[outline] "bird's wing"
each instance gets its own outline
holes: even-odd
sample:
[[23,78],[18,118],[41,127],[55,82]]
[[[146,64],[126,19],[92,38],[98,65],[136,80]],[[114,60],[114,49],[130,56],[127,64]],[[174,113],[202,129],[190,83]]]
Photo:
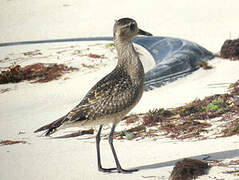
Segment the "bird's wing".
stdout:
[[123,68],[118,68],[116,67],[113,71],[102,79],[94,86],[92,88],[78,105],[68,113],[67,118],[67,122],[76,122],[90,119],[95,120],[93,119],[99,118],[105,115],[113,114],[121,111],[132,104],[132,100],[137,94],[137,89],[133,85],[130,77],[127,73]]

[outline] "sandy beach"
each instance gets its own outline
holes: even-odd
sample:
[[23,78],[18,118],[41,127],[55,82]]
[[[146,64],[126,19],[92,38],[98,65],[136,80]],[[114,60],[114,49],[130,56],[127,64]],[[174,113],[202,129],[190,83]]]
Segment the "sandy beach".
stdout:
[[[141,180],[164,180],[168,179],[176,161],[185,158],[192,158],[211,161],[221,161],[225,164],[230,162],[239,160],[239,144],[238,135],[218,138],[210,135],[204,140],[193,139],[178,140],[163,136],[153,138],[135,139],[131,140],[123,139],[114,141],[120,162],[124,168],[132,168],[137,167],[140,171],[130,174],[105,174],[97,171],[97,164],[95,142],[95,135],[85,135],[74,138],[62,139],[46,138],[32,132],[38,128],[64,115],[76,105],[77,105],[91,87],[114,68],[117,62],[117,55],[115,49],[107,47],[108,41],[92,42],[72,42],[37,44],[0,47],[0,71],[16,63],[22,66],[37,63],[60,63],[70,66],[79,68],[79,71],[74,71],[66,74],[57,80],[45,83],[32,83],[28,81],[0,85],[0,141],[8,140],[25,142],[12,145],[0,145],[0,180],[32,179],[47,180],[59,179],[68,180],[80,179],[85,180],[119,180],[124,179]],[[66,0],[56,1],[38,0],[34,2],[27,0],[20,1],[10,0],[4,0],[0,2],[2,9],[0,13],[0,43],[68,38],[112,36],[112,28],[115,20],[124,17],[130,17],[135,19],[141,28],[157,36],[177,37],[195,42],[214,53],[218,53],[225,40],[238,38],[238,22],[239,13],[238,8],[239,2],[235,0],[229,1],[219,0],[205,1],[207,0],[195,1],[184,0],[176,1],[158,1],[154,0],[144,1],[109,1],[86,1]],[[228,92],[228,86],[239,79],[239,61],[231,61],[216,57],[208,62],[214,69],[208,70],[200,69],[185,77],[161,87],[144,93],[140,102],[129,114],[143,113],[156,108],[171,108],[180,106],[199,98]],[[239,164],[224,166],[214,166],[204,175],[197,178],[202,180],[217,179],[234,180],[238,179]],[[107,167],[114,166],[114,161],[105,135],[101,143],[103,165]],[[135,45],[140,54],[146,71],[154,65],[151,55],[142,47]],[[56,136],[77,131],[77,127],[58,132]],[[115,131],[127,130],[127,124],[123,120]],[[103,134],[109,134],[110,126],[105,126]],[[101,58],[91,58],[89,54],[99,55]],[[217,129],[210,131],[216,132]]]

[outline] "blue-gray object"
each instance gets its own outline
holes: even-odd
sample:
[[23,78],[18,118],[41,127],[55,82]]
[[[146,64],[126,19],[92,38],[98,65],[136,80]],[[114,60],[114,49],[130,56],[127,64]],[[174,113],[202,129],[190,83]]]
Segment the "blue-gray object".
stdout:
[[[195,43],[177,38],[163,37],[151,36],[153,37],[138,37],[134,38],[133,42],[142,46],[150,52],[153,57],[155,61],[156,66],[146,72],[145,77],[145,91],[150,90],[156,87],[160,87],[166,83],[171,82],[179,78],[187,75],[198,69],[198,61],[206,61],[211,59],[215,56],[213,54],[204,48]],[[112,37],[92,37],[90,38],[82,38],[60,39],[46,40],[32,41],[14,42],[4,43],[0,43],[0,47],[8,46],[23,45],[30,44],[51,43],[62,42],[85,41],[113,41]]]
[[206,61],[211,59],[215,56],[213,54],[204,48],[195,43],[189,41],[176,38],[164,37],[139,37],[135,38],[134,42],[142,46],[148,50],[154,58],[156,66],[147,72],[146,71],[145,77],[146,81],[145,82],[145,91],[150,90],[156,87],[160,87],[166,83],[171,82],[179,78],[187,75],[198,69],[198,61]]

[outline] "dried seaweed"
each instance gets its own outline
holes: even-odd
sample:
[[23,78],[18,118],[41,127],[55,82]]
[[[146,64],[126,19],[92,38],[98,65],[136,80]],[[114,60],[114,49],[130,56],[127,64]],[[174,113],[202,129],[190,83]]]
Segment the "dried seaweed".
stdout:
[[162,120],[168,117],[172,117],[171,116],[175,115],[175,113],[171,111],[163,109],[162,107],[161,109],[157,109],[151,110],[147,113],[146,114],[143,119],[144,119],[143,125],[144,124],[146,126],[154,126],[158,123],[164,121]]
[[169,179],[172,180],[191,180],[196,178],[201,175],[205,174],[206,170],[210,167],[207,162],[200,161],[200,160],[186,158],[182,160],[177,162],[176,163],[171,174]]
[[239,118],[237,118],[227,124],[227,126],[222,130],[223,136],[228,137],[226,136],[238,135],[239,133]]
[[223,58],[228,58],[232,60],[239,60],[239,39],[234,39],[236,40],[226,40],[222,46],[221,48],[220,55]]
[[203,68],[204,70],[208,70],[214,68],[212,66],[208,65],[209,64],[205,61],[200,61],[197,63],[199,67]]
[[68,67],[63,64],[54,64],[56,63],[51,64],[35,63],[37,64],[28,65],[24,67],[22,67],[19,65],[10,66],[7,71],[2,71],[0,74],[0,84],[13,83],[17,83],[25,80],[32,81],[34,83],[38,82],[42,83],[47,82],[58,79],[60,77],[64,74],[68,72],[78,70],[77,68],[69,67]]
[[0,145],[7,145],[20,144],[18,143],[24,144],[28,142],[24,141],[20,141],[6,140],[2,140],[4,141],[0,141]]
[[[157,132],[161,132],[159,135],[162,135],[162,132],[167,136],[171,138],[181,139],[192,138],[200,137],[202,132],[207,132],[207,128],[211,126],[210,119],[218,117],[223,117],[222,119],[226,122],[228,122],[226,127],[223,127],[222,134],[224,136],[230,136],[235,134],[239,134],[239,125],[238,119],[232,121],[233,117],[239,116],[239,80],[237,82],[229,86],[229,93],[223,94],[219,94],[207,97],[201,100],[197,99],[190,103],[186,104],[186,105],[171,109],[157,109],[151,110],[144,114],[138,115],[134,115],[126,119],[127,124],[136,122],[141,118],[143,119],[142,124],[137,126],[142,127],[147,127],[150,129],[134,133],[139,137],[150,136],[156,136]],[[156,127],[156,131],[154,128],[151,132],[151,127]]]
[[97,58],[95,59],[100,58],[104,58],[104,55],[93,54],[91,53],[87,55],[88,57],[93,58]]

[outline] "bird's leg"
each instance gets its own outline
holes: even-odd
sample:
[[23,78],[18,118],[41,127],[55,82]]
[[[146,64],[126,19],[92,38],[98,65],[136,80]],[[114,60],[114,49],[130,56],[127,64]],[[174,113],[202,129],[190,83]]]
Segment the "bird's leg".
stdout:
[[116,125],[117,124],[113,124],[112,127],[109,137],[109,143],[114,157],[117,168],[117,171],[120,173],[131,173],[137,171],[138,171],[138,169],[134,169],[126,170],[122,169],[118,159],[116,153],[115,149],[113,145],[113,138],[114,132]]
[[108,169],[102,168],[100,154],[100,140],[101,140],[100,136],[103,125],[100,125],[98,132],[96,136],[96,144],[97,152],[97,156],[98,170],[102,172],[110,172],[114,170],[116,170],[116,168],[110,168]]

